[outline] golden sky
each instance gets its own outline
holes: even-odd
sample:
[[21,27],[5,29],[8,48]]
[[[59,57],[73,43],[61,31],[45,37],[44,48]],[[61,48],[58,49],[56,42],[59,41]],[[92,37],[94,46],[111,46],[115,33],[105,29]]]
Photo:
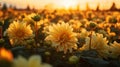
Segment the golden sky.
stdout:
[[86,8],[86,3],[88,3],[89,7],[92,9],[96,9],[96,8],[99,2],[100,8],[101,10],[105,9],[109,9],[112,5],[113,1],[114,2],[116,3],[116,7],[119,8],[120,8],[120,3],[119,5],[120,1],[120,0],[0,0],[0,3],[5,3],[10,4],[17,7],[18,8],[26,8],[27,4],[28,6],[29,4],[32,9],[33,7],[38,9],[43,8],[46,6],[44,5],[53,6],[55,8],[70,8],[68,7],[76,8],[77,5],[79,5],[81,10],[85,10]]

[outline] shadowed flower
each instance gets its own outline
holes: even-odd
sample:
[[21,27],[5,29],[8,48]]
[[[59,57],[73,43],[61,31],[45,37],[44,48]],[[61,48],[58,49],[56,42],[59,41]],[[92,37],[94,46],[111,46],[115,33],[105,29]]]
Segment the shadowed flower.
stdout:
[[120,43],[114,42],[114,43],[110,45],[110,50],[109,48],[110,55],[108,55],[112,58],[118,58],[120,55]]
[[75,19],[71,20],[70,19],[69,24],[73,27],[74,31],[79,32],[80,28],[82,25],[79,20],[73,20]]
[[20,41],[19,42],[32,36],[33,31],[31,29],[30,25],[26,25],[26,23],[21,23],[23,22],[19,23],[21,22],[15,22],[14,20],[14,22],[10,24],[8,29],[7,30],[8,35],[11,40],[12,38],[12,41],[18,41],[16,42]]
[[109,28],[107,28],[107,32],[109,36],[116,36],[116,33],[111,31],[111,29]]
[[84,38],[88,37],[89,33],[90,34],[85,28],[81,28],[81,32],[79,33],[78,33],[77,37],[80,38]]
[[77,48],[76,41],[77,43],[76,33],[73,32],[73,28],[67,23],[62,22],[61,24],[58,23],[57,25],[53,24],[53,26],[49,26],[49,30],[48,34],[49,34],[46,38],[45,40],[49,40],[52,41],[52,47],[54,47],[58,50],[56,51],[64,51],[64,53],[66,53],[68,49],[71,53],[72,51],[72,49],[75,48],[76,49]]
[[[105,58],[107,57],[109,52],[108,53],[109,46],[107,44],[108,42],[106,38],[105,37],[104,39],[102,34],[100,34],[96,33],[98,34],[94,33],[92,34],[91,45],[91,49],[97,50],[96,51],[100,54],[99,55]],[[80,50],[89,50],[90,38],[88,36],[86,39],[86,43],[87,44],[83,45],[82,49],[81,47]]]
[[33,55],[35,56],[31,56],[28,60],[21,56],[20,56],[13,61],[13,67],[52,67],[52,66],[46,63],[42,63],[41,57],[37,55]]

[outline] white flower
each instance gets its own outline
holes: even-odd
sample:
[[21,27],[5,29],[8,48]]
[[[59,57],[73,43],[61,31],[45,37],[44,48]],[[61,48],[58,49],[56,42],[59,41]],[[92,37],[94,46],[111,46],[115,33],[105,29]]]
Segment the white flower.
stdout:
[[41,57],[37,55],[35,56],[31,56],[28,61],[28,67],[40,67],[41,65],[41,61],[42,63],[41,58]]
[[41,58],[39,55],[33,55],[35,56],[31,56],[28,60],[21,56],[20,56],[16,59],[13,61],[13,67],[52,67],[52,66],[46,63],[42,63]]
[[24,58],[21,56],[18,57],[18,58],[13,61],[13,67],[28,67],[28,64],[27,66],[28,62],[25,58]]

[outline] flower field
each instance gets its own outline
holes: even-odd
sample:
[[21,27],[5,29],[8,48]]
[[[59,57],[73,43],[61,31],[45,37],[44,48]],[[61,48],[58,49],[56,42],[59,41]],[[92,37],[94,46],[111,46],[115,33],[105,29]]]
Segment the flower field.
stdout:
[[104,10],[103,11],[99,10],[93,11],[95,10],[85,10],[87,11],[75,10],[70,9],[68,10],[63,9],[55,10],[49,10],[45,9],[41,10],[34,10],[36,9],[31,10],[23,9],[24,10],[16,9],[9,8],[7,9],[1,9],[0,12],[0,67],[120,67],[120,11],[116,11]]

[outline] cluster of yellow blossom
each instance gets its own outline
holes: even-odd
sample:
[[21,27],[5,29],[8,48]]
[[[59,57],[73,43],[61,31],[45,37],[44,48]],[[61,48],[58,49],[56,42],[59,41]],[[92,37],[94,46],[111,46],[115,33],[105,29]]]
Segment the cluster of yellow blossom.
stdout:
[[[85,23],[84,27],[80,27],[82,26],[81,20],[80,22],[78,18],[76,19],[72,19],[67,22],[69,23],[65,23],[63,20],[59,20],[59,22],[57,24],[53,23],[53,25],[48,24],[48,22],[51,20],[46,19],[42,19],[38,21],[35,21],[32,17],[36,16],[36,14],[34,13],[31,14],[26,16],[25,17],[22,22],[15,21],[9,25],[9,28],[7,30],[8,35],[11,41],[12,40],[14,42],[21,42],[23,40],[28,38],[33,35],[34,30],[30,24],[32,21],[33,23],[34,28],[38,30],[39,29],[41,24],[45,25],[44,26],[44,28],[43,32],[48,34],[48,37],[47,35],[45,39],[46,41],[50,41],[52,42],[51,46],[57,49],[57,51],[64,51],[64,53],[67,53],[68,51],[72,52],[74,50],[72,49],[77,49],[77,41],[78,41],[77,37],[80,38],[84,38],[86,39],[86,43],[79,49],[82,50],[89,50],[89,47],[91,43],[91,48],[91,49],[95,49],[99,54],[101,56],[107,58],[105,57],[110,57],[119,56],[119,54],[117,54],[120,47],[119,48],[119,43],[115,42],[113,44],[109,45],[108,44],[108,40],[101,34],[96,33],[92,33],[91,37],[89,37],[90,33],[90,32],[86,30],[86,27],[91,23],[86,19],[81,19],[86,22]],[[99,24],[95,23],[99,28],[103,29],[103,27],[107,27],[105,29],[107,30],[107,34],[111,36],[116,36],[115,32],[111,32],[110,26],[111,28],[112,24],[116,25],[116,27],[119,27],[120,25],[120,23],[116,23],[116,24],[113,23],[109,24],[110,17],[111,18],[112,18],[111,14],[109,17],[109,14],[106,18],[106,20],[102,23],[97,23]],[[88,12],[86,16],[88,18],[94,17],[95,16],[92,12]],[[118,17],[117,19],[119,19],[119,16],[116,15],[118,14],[115,14],[115,17]],[[108,55],[112,55],[110,56]],[[91,39],[91,42],[90,41]]]
[[[104,38],[102,34],[94,33],[93,33],[91,37],[91,49],[93,49],[97,51],[101,57],[106,58],[110,57],[111,58],[118,58],[120,55],[120,44],[116,42],[115,42],[110,45],[108,45],[108,42],[106,38]],[[80,49],[80,51],[87,50],[89,50],[90,42],[90,37],[86,37],[86,42]]]

